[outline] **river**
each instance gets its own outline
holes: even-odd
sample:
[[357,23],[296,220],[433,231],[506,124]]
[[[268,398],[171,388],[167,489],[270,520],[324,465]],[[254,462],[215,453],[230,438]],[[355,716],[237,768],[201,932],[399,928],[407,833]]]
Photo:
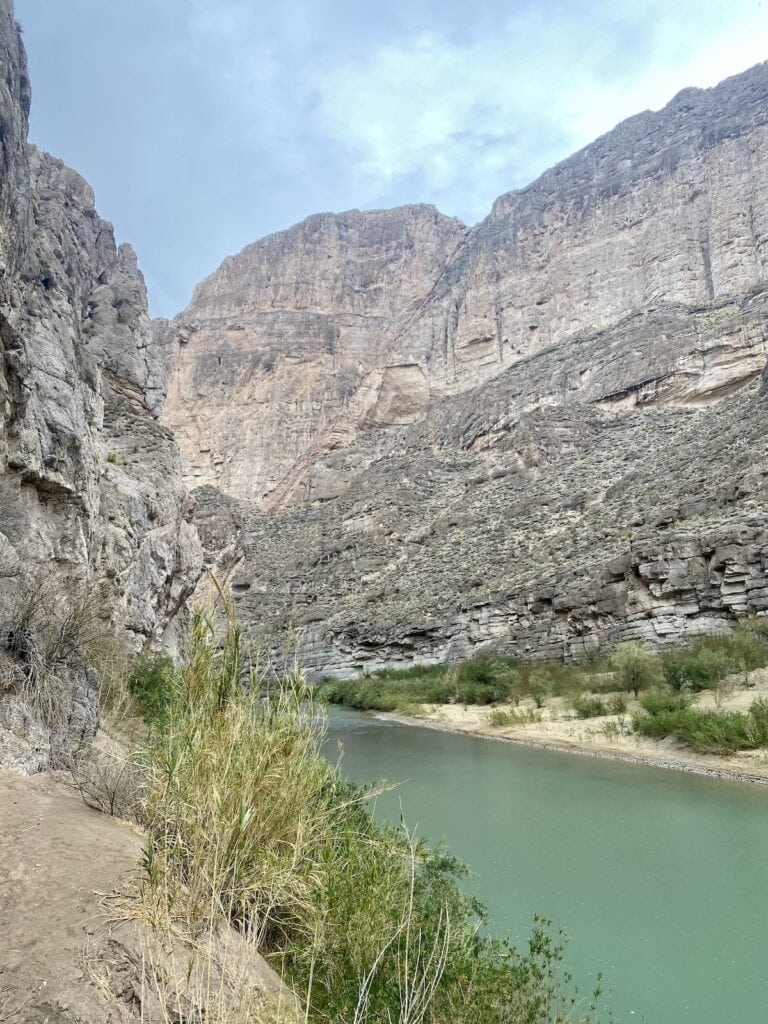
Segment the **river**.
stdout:
[[768,1021],[768,788],[650,767],[550,751],[401,724],[332,707],[325,752],[335,760],[339,744],[343,749],[342,769],[347,777],[360,783],[383,779],[402,785],[377,799],[376,814],[406,823],[433,843],[443,838],[451,851],[473,869],[467,888],[481,897],[490,910],[494,931],[524,942],[534,913],[548,916],[568,933],[567,961],[585,994],[601,971],[617,1024],[645,1021],[649,1024],[739,1024]]

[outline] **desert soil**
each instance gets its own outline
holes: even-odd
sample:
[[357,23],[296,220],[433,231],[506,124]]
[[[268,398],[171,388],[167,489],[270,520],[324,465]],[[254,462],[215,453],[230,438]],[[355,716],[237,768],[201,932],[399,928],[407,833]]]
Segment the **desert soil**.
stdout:
[[[631,727],[632,713],[641,710],[638,701],[629,700],[626,714],[587,719],[577,719],[568,699],[552,697],[544,708],[538,710],[532,701],[523,699],[518,706],[500,705],[500,710],[527,712],[540,716],[541,720],[505,726],[492,725],[489,707],[457,705],[421,705],[418,711],[405,715],[387,716],[415,724],[505,741],[522,743],[594,756],[620,759],[709,775],[733,778],[756,783],[768,784],[768,749],[745,751],[726,756],[697,754],[671,738],[658,741],[633,734]],[[721,701],[720,710],[746,711],[755,699],[768,699],[768,669],[751,673],[748,687],[735,684],[731,693]],[[693,704],[703,709],[716,709],[714,695],[706,690],[695,698]]]

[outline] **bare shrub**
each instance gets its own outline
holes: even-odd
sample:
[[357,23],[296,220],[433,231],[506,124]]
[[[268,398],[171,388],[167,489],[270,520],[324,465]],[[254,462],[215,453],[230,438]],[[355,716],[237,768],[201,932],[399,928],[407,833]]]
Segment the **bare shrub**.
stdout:
[[70,770],[81,797],[88,806],[112,816],[138,821],[142,820],[142,803],[146,793],[146,771],[141,759],[134,755],[128,755],[119,750],[106,751],[94,746],[90,746],[74,760]]

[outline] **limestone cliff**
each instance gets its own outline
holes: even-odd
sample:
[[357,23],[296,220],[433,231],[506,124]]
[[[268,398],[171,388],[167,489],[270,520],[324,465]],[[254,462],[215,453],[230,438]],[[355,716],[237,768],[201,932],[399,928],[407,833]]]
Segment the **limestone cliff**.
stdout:
[[665,642],[691,632],[720,628],[733,614],[768,610],[765,521],[766,409],[755,382],[765,368],[768,314],[768,63],[707,90],[685,90],[661,111],[639,114],[548,172],[527,188],[499,198],[485,221],[468,231],[425,208],[319,217],[243,250],[200,286],[188,310],[168,327],[173,368],[166,417],[181,436],[186,477],[205,486],[194,493],[208,560],[220,561],[251,632],[278,640],[289,624],[299,631],[304,659],[318,671],[350,672],[392,663],[460,657],[489,644],[531,656],[578,651],[627,636]]
[[296,494],[327,498],[345,484],[332,469],[302,483],[316,462],[353,441],[361,428],[401,425],[419,418],[427,407],[433,385],[428,364],[407,338],[396,339],[397,326],[404,315],[418,311],[465,233],[463,225],[424,205],[393,210],[313,216],[299,225],[246,248],[197,287],[188,310],[173,324],[177,350],[163,420],[177,435],[189,482],[217,485],[234,495],[279,506]]
[[156,345],[148,315],[144,283],[131,246],[115,244],[112,226],[98,217],[91,188],[77,173],[26,143],[30,94],[25,59],[9,0],[0,0],[0,129],[2,169],[0,180],[0,343],[0,611],[4,647],[0,707],[0,757],[33,768],[46,762],[52,737],[33,720],[42,707],[37,661],[48,659],[60,686],[55,695],[57,742],[94,730],[98,681],[78,645],[87,639],[120,640],[134,650],[160,638],[195,586],[201,567],[201,549],[188,514],[177,448],[171,434],[157,420],[164,394],[164,353]]
[[[768,63],[707,90],[685,90],[660,112],[635,116],[523,189],[499,198],[487,219],[470,231],[427,207],[316,217],[245,249],[199,286],[188,309],[172,324],[174,361],[165,421],[178,433],[187,478],[273,507],[340,494],[364,463],[354,444],[361,436],[423,417],[436,397],[461,393],[519,361],[559,345],[573,354],[543,394],[529,394],[527,402],[559,400],[561,393],[627,404],[703,404],[739,388],[763,370],[767,329],[758,307],[745,301],[764,290],[768,281]],[[579,363],[579,345],[599,335],[606,339],[606,355],[587,367]]]

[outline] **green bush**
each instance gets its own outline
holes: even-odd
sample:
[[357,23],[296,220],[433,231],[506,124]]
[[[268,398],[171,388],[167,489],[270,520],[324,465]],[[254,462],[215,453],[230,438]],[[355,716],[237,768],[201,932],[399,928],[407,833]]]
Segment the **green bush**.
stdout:
[[686,649],[666,652],[660,657],[665,681],[676,689],[689,689],[695,691],[714,687],[727,676],[739,673],[746,679],[747,673],[768,665],[768,645],[765,640],[762,620],[749,620],[745,623],[739,624],[733,633],[717,636],[696,638]]
[[578,718],[583,719],[605,716],[609,712],[605,702],[600,697],[580,696],[573,700],[573,707]]
[[689,706],[690,702],[688,697],[676,691],[659,687],[654,687],[644,692],[640,698],[640,703],[644,710],[653,715],[665,712],[674,712],[684,710]]
[[165,714],[173,698],[174,692],[174,667],[171,658],[165,654],[141,655],[130,666],[127,682],[129,692],[137,701],[144,717],[147,722],[157,721]]
[[698,753],[725,754],[768,746],[768,702],[755,702],[748,714],[707,712],[685,707],[674,710],[660,710],[652,714],[634,716],[633,723],[635,731],[641,735],[657,738],[672,736]]
[[640,691],[652,686],[659,678],[661,673],[658,659],[644,648],[642,644],[635,642],[627,642],[618,645],[611,654],[611,664],[617,675],[618,686],[622,689],[633,692],[638,696]]
[[665,652],[660,657],[664,679],[669,686],[677,690],[687,689],[693,691],[711,688],[728,675],[736,671],[736,664],[728,652],[721,647],[712,645],[710,641],[698,641],[687,650]]

